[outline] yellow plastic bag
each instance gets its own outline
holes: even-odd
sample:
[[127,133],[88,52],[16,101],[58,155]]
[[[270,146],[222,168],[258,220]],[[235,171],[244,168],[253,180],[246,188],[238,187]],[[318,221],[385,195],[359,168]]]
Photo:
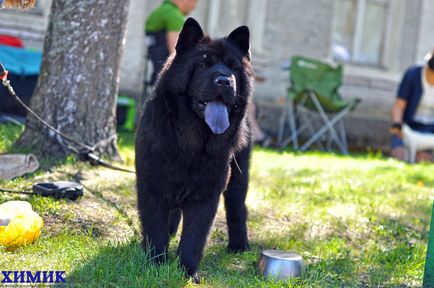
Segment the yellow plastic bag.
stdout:
[[0,226],[0,245],[7,246],[19,246],[33,243],[39,236],[41,232],[41,228],[43,227],[43,220],[37,213],[32,210],[31,204],[25,201],[10,201],[0,205],[0,223],[4,226]]

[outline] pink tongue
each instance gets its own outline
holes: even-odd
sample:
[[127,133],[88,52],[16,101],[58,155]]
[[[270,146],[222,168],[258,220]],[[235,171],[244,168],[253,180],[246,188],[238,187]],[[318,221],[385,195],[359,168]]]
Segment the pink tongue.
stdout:
[[229,121],[227,107],[223,103],[216,101],[211,101],[213,102],[208,102],[205,108],[205,120],[207,124],[210,128],[214,134],[220,134],[224,133],[229,126]]

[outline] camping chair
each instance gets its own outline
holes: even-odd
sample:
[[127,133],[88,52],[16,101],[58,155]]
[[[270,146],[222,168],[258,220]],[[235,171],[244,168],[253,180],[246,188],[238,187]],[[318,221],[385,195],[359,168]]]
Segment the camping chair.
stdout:
[[116,113],[117,119],[117,126],[127,131],[134,131],[136,120],[137,109],[136,106],[136,101],[133,99],[125,95],[119,95],[117,98],[117,109]]
[[[337,91],[342,83],[342,65],[333,66],[320,61],[299,56],[293,56],[290,68],[291,86],[288,92],[287,100],[280,119],[278,135],[278,143],[282,148],[292,142],[294,149],[304,151],[315,143],[324,151],[324,140],[326,140],[327,150],[330,151],[334,142],[340,152],[344,154],[348,154],[348,148],[345,130],[343,122],[343,118],[349,111],[353,110],[360,101],[359,99],[343,100]],[[299,148],[298,135],[307,130],[310,135],[307,141]],[[312,115],[308,115],[308,110],[318,113],[322,127],[315,127]],[[290,135],[285,139],[283,139],[287,125],[289,124]]]

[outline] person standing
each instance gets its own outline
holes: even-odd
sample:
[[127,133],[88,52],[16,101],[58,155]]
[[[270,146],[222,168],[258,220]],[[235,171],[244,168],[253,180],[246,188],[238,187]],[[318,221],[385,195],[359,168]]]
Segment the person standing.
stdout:
[[151,61],[153,65],[153,71],[150,83],[152,85],[155,83],[157,76],[168,56],[175,51],[176,42],[185,20],[185,16],[189,14],[196,6],[197,0],[164,0],[156,9],[152,11],[146,21],[145,30],[148,41],[148,57]]

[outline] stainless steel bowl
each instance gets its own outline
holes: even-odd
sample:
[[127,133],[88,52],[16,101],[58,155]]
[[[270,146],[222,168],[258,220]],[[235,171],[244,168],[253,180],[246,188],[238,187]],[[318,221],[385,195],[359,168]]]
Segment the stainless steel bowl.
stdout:
[[275,280],[286,279],[294,277],[298,277],[302,276],[305,272],[305,266],[303,260],[301,256],[297,254],[280,250],[263,250],[260,255],[257,265],[258,274],[259,273],[263,274],[266,278],[274,278]]
[[0,226],[7,226],[9,224],[10,220],[9,218],[0,218]]

